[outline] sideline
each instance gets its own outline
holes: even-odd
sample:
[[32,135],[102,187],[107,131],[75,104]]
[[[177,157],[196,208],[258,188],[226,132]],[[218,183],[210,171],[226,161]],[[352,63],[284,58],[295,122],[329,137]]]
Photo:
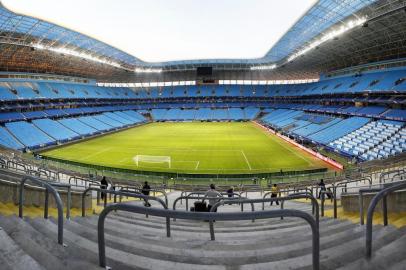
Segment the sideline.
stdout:
[[259,127],[270,133],[271,133],[294,145],[308,153],[333,166],[338,169],[343,170],[343,165],[325,156],[306,147],[287,137],[278,133],[271,129],[263,126],[257,122],[255,121],[251,121]]

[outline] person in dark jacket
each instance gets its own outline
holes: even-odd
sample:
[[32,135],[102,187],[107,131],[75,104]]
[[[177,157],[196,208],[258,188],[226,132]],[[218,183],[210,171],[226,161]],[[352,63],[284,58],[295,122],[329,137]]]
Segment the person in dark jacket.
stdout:
[[[143,186],[142,189],[142,194],[146,196],[149,196],[151,188],[148,183],[149,182],[145,181]],[[149,200],[144,198],[145,204],[144,202],[144,206],[149,207],[152,205],[147,201]]]
[[227,194],[229,198],[235,197],[234,196],[234,187],[232,186],[227,190]]
[[[105,176],[103,176],[100,182],[100,189],[105,190],[107,189],[108,185],[108,183]],[[101,199],[103,200],[105,198],[106,194],[103,192],[101,192]]]
[[326,187],[323,179],[322,178],[318,184],[320,188],[320,192],[319,192],[318,196],[319,200],[321,196],[321,191],[326,191]]
[[[232,186],[226,191],[227,193],[228,198],[233,198],[234,196],[234,187]],[[231,205],[231,203],[228,204]]]

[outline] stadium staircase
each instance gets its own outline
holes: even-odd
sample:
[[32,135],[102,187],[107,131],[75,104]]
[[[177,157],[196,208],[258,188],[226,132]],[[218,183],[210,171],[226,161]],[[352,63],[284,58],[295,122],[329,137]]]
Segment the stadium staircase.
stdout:
[[[208,222],[179,220],[171,221],[171,239],[165,236],[165,218],[132,214],[125,212],[116,212],[109,215],[105,223],[107,265],[115,269],[273,269],[312,269],[312,253],[311,230],[306,222],[296,218],[272,219],[240,221],[217,221],[215,225],[216,241],[210,241]],[[97,228],[98,216],[76,217],[64,222],[64,246],[57,244],[57,226],[55,218],[27,217],[21,219],[14,215],[8,216],[0,215],[0,236],[1,240],[0,251],[0,262],[3,269],[99,269],[98,260]],[[320,269],[405,269],[406,259],[403,255],[406,247],[406,226],[399,229],[391,226],[374,225],[373,245],[374,255],[370,262],[364,259],[365,232],[363,227],[351,222],[329,218],[320,218]],[[285,207],[311,212],[310,204],[301,202],[286,202]],[[227,205],[220,208],[219,212],[239,211],[239,206]],[[179,196],[179,191],[169,195],[170,201]],[[265,209],[279,209],[275,205]],[[132,202],[132,204],[141,204],[141,202]]]

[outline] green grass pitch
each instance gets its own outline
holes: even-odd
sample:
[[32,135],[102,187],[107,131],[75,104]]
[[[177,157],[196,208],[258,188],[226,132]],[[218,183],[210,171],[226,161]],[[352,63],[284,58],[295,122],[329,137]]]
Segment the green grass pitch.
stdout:
[[[82,142],[53,149],[42,153],[42,155],[55,158],[83,163],[126,169],[148,171],[188,173],[199,174],[242,174],[261,173],[285,171],[294,171],[321,168],[330,168],[329,165],[274,135],[268,133],[253,123],[226,122],[222,123],[215,122],[209,123],[194,122],[176,123],[152,123]],[[139,161],[138,166],[134,160],[136,155],[143,155],[157,157],[170,157],[171,162],[161,162]]]

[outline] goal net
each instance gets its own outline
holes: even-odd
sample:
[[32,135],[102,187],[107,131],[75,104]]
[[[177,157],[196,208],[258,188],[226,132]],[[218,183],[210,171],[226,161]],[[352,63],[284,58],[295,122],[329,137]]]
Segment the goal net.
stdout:
[[169,168],[171,168],[171,157],[169,156],[161,156],[143,155],[136,155],[133,159],[137,167],[138,167],[140,162],[151,163],[168,163]]

